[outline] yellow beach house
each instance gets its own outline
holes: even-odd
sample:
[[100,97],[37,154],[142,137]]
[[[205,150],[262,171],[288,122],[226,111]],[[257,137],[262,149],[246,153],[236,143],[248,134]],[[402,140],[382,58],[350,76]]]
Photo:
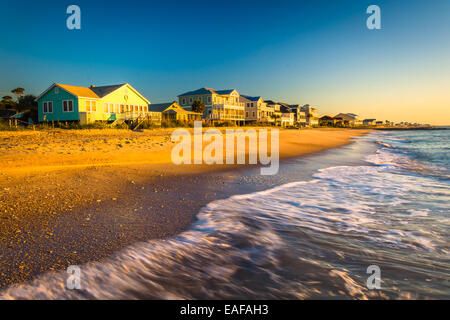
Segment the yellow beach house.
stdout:
[[96,121],[117,122],[143,120],[147,120],[157,122],[161,121],[161,112],[148,112],[148,106],[151,102],[128,83],[115,85],[82,87],[55,83],[35,99],[38,103],[38,113],[40,122],[56,121],[78,121],[83,124],[92,123]]
[[191,111],[193,102],[197,100],[202,101],[205,105],[204,118],[209,121],[218,122],[233,122],[237,124],[243,124],[245,121],[245,110],[244,103],[240,101],[240,95],[235,89],[221,90],[216,90],[209,88],[200,88],[200,89],[184,93],[178,96],[180,105],[185,109]]
[[151,104],[148,106],[149,112],[157,112],[162,113],[162,119],[166,121],[176,121],[188,123],[188,122],[192,122],[197,120],[201,120],[202,114],[203,113],[199,113],[185,110],[175,101],[172,102],[156,104]]
[[281,119],[281,126],[284,127],[290,127],[294,126],[295,122],[295,112],[293,109],[283,105],[281,105],[280,108],[281,114],[282,112]]

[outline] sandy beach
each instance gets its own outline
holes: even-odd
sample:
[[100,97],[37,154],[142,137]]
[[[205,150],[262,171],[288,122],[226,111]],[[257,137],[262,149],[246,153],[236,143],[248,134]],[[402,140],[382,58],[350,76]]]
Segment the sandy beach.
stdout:
[[[0,176],[0,287],[27,280],[44,271],[62,269],[68,266],[104,258],[124,247],[133,243],[154,238],[165,238],[185,230],[193,221],[198,210],[207,203],[224,195],[233,193],[233,186],[227,183],[227,172],[234,172],[243,166],[217,165],[173,165],[170,156],[174,144],[169,137],[174,129],[158,129],[135,132],[124,130],[67,130],[0,132],[0,161],[2,165]],[[350,143],[352,137],[364,135],[369,130],[333,129],[311,129],[307,130],[280,130],[280,159],[286,159],[321,151]]]

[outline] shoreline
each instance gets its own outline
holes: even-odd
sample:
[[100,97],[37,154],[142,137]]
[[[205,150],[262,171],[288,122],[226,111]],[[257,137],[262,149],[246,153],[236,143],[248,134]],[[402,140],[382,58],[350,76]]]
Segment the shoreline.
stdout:
[[[15,172],[3,173],[0,179],[2,192],[0,202],[5,209],[1,214],[0,258],[2,262],[0,270],[1,279],[0,288],[28,280],[40,273],[51,270],[65,269],[69,265],[79,265],[91,261],[98,261],[133,243],[158,238],[166,238],[184,231],[192,224],[200,208],[211,201],[234,194],[236,190],[235,180],[242,172],[257,166],[209,166],[205,165],[181,167],[159,163],[126,165],[115,167],[108,163],[102,166],[98,163],[82,169],[46,171],[40,175],[34,170],[22,172],[15,162]],[[370,131],[313,129],[302,131],[283,130],[290,135],[307,133],[304,141],[298,139],[280,147],[280,163],[296,158],[350,144],[353,137],[362,135]],[[313,145],[310,138],[315,136],[325,136],[327,145]],[[152,151],[162,154],[165,146],[161,148]],[[254,188],[264,188],[266,184],[262,184]],[[40,192],[45,197],[36,197]]]

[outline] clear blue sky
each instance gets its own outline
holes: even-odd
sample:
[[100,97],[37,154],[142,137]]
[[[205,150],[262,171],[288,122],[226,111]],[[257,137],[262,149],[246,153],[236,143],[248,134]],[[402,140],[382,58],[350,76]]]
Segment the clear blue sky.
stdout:
[[[205,86],[219,89],[236,88],[240,93],[293,103],[308,103],[319,108],[322,114],[333,115],[338,112],[355,112],[363,117],[450,124],[450,0],[328,1],[322,0],[298,1],[194,1],[79,1],[42,1],[0,0],[0,91],[8,91],[18,86],[25,87],[27,93],[38,94],[54,82],[85,86],[128,82],[155,103],[175,100],[178,94]],[[381,7],[382,30],[371,31],[366,28],[366,8],[373,3]],[[66,7],[75,3],[81,7],[81,30],[70,31],[66,27]],[[420,117],[421,108],[428,108],[429,118]]]

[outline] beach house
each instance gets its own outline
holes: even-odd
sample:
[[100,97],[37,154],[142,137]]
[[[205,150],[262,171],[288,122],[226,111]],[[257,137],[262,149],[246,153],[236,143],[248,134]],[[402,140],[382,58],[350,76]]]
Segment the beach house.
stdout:
[[293,109],[283,105],[280,105],[280,110],[282,114],[281,117],[281,126],[284,127],[290,127],[294,126],[295,120],[295,112]]
[[185,110],[175,101],[172,102],[156,104],[150,104],[147,109],[151,112],[158,112],[162,114],[162,120],[169,121],[192,122],[192,121],[201,120],[202,113],[199,113]]
[[244,103],[245,109],[245,122],[273,123],[274,121],[273,115],[275,111],[274,108],[269,107],[265,101],[259,96],[254,97],[246,95],[240,95],[240,102]]
[[376,124],[376,119],[364,119],[363,121],[363,125],[368,126],[372,126]]
[[149,112],[147,107],[151,102],[128,83],[122,84],[103,86],[95,86],[85,87],[54,83],[40,95],[35,99],[38,103],[38,118],[40,122],[57,121],[78,121],[83,124],[90,123],[97,121],[105,121],[109,122],[120,121],[135,121],[139,119],[146,119],[150,121],[161,121],[161,113]]
[[264,100],[264,102],[269,109],[270,107],[273,111],[272,113],[273,123],[276,125],[281,125],[281,121],[282,113],[280,109],[281,105],[281,104],[278,103],[271,100]]
[[308,123],[307,124],[307,119],[306,114],[304,110],[302,110],[302,106],[298,104],[290,104],[292,105],[287,105],[287,107],[294,111],[295,117],[295,123],[300,127],[306,127]]
[[192,105],[194,101],[199,100],[205,104],[205,109],[203,116],[206,120],[216,122],[233,122],[237,124],[243,124],[245,121],[245,104],[241,101],[239,93],[235,89],[219,90],[204,87],[199,89],[181,94],[178,97],[180,106],[189,111],[192,111]]
[[344,125],[350,126],[354,126],[361,125],[362,123],[362,121],[358,119],[358,115],[351,113],[340,113],[333,118],[341,118],[343,122]]
[[322,126],[335,126],[338,120],[338,119],[332,117],[327,115],[326,115],[319,118],[319,125]]
[[317,109],[312,107],[308,104],[304,104],[300,109],[300,111],[305,113],[306,121],[306,125],[310,127],[313,127],[318,126],[319,123],[318,118],[318,113]]

